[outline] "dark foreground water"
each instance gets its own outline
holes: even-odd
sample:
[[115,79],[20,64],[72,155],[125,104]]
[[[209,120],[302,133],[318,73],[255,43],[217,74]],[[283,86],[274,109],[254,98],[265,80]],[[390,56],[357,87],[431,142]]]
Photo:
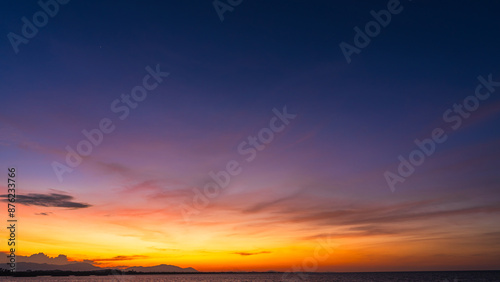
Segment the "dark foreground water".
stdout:
[[170,281],[189,282],[193,281],[210,282],[227,282],[231,281],[242,282],[259,281],[257,282],[272,281],[314,281],[325,282],[330,281],[345,282],[368,281],[378,282],[393,281],[409,281],[443,282],[488,281],[486,282],[500,281],[500,271],[489,271],[487,272],[480,271],[476,272],[414,272],[392,273],[315,273],[296,275],[289,275],[284,277],[282,273],[233,274],[203,274],[181,275],[160,275],[110,276],[98,277],[94,276],[78,277],[71,276],[67,277],[21,277],[17,278],[7,277],[1,277],[0,281],[40,281],[44,282],[51,281],[89,281],[93,282],[104,281],[130,282],[135,281],[143,282],[164,281]]

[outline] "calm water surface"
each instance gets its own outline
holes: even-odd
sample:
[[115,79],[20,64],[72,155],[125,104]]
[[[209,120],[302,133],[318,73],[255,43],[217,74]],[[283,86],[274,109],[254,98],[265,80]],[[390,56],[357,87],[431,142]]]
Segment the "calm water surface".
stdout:
[[370,281],[376,282],[395,281],[416,281],[457,282],[473,281],[500,282],[500,270],[493,272],[417,272],[395,273],[331,273],[327,274],[319,273],[311,273],[301,277],[294,275],[290,275],[284,278],[282,273],[235,274],[204,274],[182,275],[146,275],[124,276],[98,276],[76,277],[72,276],[66,277],[35,277],[21,278],[4,277],[0,278],[3,281],[40,281],[44,282],[51,281],[88,281],[93,282],[106,281],[129,282],[135,281],[142,282],[165,281],[170,281],[189,282],[193,281],[210,282],[230,282],[228,281],[242,282],[259,281],[257,282],[272,281],[315,281],[324,282],[328,281],[345,282]]

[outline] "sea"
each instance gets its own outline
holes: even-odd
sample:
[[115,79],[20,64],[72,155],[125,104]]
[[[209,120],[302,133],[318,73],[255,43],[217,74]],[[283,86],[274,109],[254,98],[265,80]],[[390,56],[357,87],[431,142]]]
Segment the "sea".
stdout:
[[73,276],[53,277],[49,276],[27,277],[0,277],[0,281],[39,281],[43,282],[52,281],[87,281],[94,282],[105,281],[130,282],[134,281],[143,282],[170,281],[189,282],[195,281],[206,282],[248,282],[255,281],[259,282],[270,281],[291,281],[298,282],[303,281],[334,282],[360,282],[364,281],[381,282],[404,282],[414,282],[421,281],[430,282],[434,281],[439,282],[463,282],[468,281],[489,282],[500,281],[500,271],[460,271],[458,272],[398,272],[356,273],[312,273],[290,274],[286,276],[282,273],[236,273],[214,274],[188,274],[148,275],[82,276]]

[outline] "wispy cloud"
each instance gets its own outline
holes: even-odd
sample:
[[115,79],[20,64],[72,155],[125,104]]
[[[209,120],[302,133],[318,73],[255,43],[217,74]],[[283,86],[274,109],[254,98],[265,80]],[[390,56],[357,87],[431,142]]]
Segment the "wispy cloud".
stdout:
[[98,259],[94,259],[92,260],[96,262],[113,261],[121,261],[139,259],[148,258],[148,256],[140,255],[125,256],[119,255],[121,256],[117,256],[110,258]]
[[300,194],[298,193],[294,193],[293,195],[277,199],[265,202],[261,202],[254,205],[242,211],[245,213],[254,213],[259,212],[274,205],[288,200],[294,199]]
[[234,252],[231,254],[235,254],[243,256],[249,256],[254,255],[265,254],[272,253],[268,251],[262,251],[260,252]]

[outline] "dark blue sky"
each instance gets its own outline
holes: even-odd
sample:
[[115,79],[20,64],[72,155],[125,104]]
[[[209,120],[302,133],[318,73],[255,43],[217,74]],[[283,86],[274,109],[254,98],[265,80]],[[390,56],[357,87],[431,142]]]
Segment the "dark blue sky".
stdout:
[[[354,26],[362,27],[373,18],[369,11],[386,9],[387,1],[366,2],[356,1],[318,1],[310,3],[303,1],[244,1],[231,12],[226,12],[222,23],[211,2],[164,1],[124,1],[118,4],[113,1],[94,2],[74,1],[60,7],[58,14],[48,22],[28,44],[21,44],[16,55],[7,39],[2,41],[2,97],[5,104],[11,104],[2,113],[7,116],[26,111],[46,115],[44,119],[31,120],[31,115],[20,115],[16,120],[49,132],[63,115],[76,120],[84,115],[101,116],[109,111],[109,103],[121,93],[129,90],[143,73],[145,66],[160,63],[163,70],[170,72],[169,83],[162,88],[168,95],[158,95],[156,102],[145,105],[152,116],[156,112],[178,113],[176,117],[189,124],[228,130],[246,122],[249,114],[265,118],[273,107],[287,104],[304,119],[297,130],[305,133],[315,126],[320,127],[318,141],[327,150],[329,144],[349,150],[351,141],[363,139],[383,147],[381,154],[373,152],[371,157],[385,163],[393,161],[398,152],[410,149],[414,138],[423,138],[442,121],[443,112],[474,92],[478,75],[498,77],[500,40],[498,36],[497,2],[488,0],[475,5],[465,1],[442,1],[435,3],[416,1],[401,1],[402,10],[359,54],[352,55],[352,62],[348,65],[339,47],[341,41],[353,44]],[[40,9],[35,1],[3,2],[2,16],[4,20],[1,31],[21,34],[21,16],[29,18]],[[445,145],[498,137],[498,117],[489,115],[468,134],[461,134]],[[486,102],[491,105],[499,101],[496,94]],[[218,121],[206,117],[219,112]],[[95,122],[85,118],[82,126]],[[228,118],[239,113],[243,118],[236,119]]]

